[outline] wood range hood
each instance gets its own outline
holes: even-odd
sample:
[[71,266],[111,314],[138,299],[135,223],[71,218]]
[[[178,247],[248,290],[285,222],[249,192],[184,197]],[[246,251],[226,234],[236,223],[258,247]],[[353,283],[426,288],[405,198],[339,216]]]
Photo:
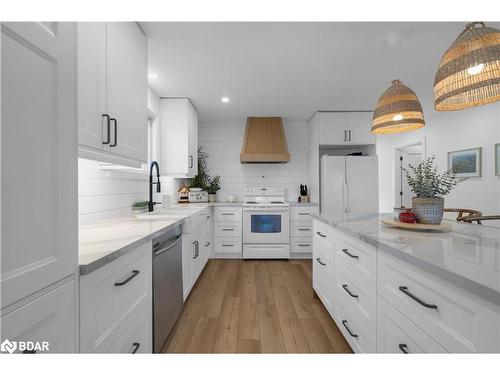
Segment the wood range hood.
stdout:
[[281,117],[248,117],[242,146],[240,156],[240,162],[243,164],[273,164],[286,163],[290,161],[290,156],[286,138]]

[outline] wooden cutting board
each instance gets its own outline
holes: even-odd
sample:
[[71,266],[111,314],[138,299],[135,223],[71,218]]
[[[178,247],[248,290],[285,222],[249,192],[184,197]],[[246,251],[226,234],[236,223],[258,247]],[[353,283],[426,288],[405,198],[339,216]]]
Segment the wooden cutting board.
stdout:
[[384,224],[405,229],[416,230],[420,230],[431,231],[429,230],[438,231],[446,231],[450,230],[452,226],[448,223],[434,224],[410,223],[406,223],[392,219],[388,218],[384,218],[380,220]]

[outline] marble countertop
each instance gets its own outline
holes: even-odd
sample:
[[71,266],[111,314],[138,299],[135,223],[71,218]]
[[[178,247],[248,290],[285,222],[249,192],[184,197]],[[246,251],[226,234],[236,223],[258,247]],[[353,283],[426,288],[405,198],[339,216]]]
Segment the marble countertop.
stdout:
[[149,220],[143,219],[138,219],[133,214],[79,226],[79,269],[82,276],[90,273],[160,235],[173,227],[177,225],[181,225],[185,218],[192,214],[193,210],[189,210],[184,217],[177,217],[171,220],[167,220],[153,219]]
[[393,213],[374,215],[349,215],[327,216],[320,214],[312,215],[312,217],[332,226],[340,231],[357,238],[379,249],[387,252],[411,264],[448,281],[458,287],[463,288],[500,306],[500,232],[498,228],[482,225],[462,223],[450,220],[445,221],[451,225],[451,229],[446,232],[415,231],[393,228],[381,223],[380,219],[384,217],[392,218]]
[[290,207],[297,207],[301,206],[306,207],[315,207],[319,206],[318,203],[311,202],[303,203],[305,202],[292,201],[287,202],[289,203]]

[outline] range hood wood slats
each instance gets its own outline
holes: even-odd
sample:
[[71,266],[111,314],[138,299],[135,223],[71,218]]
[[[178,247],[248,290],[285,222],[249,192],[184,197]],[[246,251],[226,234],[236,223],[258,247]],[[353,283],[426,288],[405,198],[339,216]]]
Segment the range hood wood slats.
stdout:
[[281,117],[248,117],[240,157],[240,163],[285,163],[291,161]]

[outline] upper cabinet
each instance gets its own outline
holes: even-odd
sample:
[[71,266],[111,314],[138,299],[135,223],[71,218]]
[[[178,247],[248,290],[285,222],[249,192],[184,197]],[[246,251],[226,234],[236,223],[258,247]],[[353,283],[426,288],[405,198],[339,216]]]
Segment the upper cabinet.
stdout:
[[188,98],[174,98],[172,99],[161,99],[161,161],[160,165],[161,169],[161,173],[173,177],[193,178],[198,172],[198,116],[194,107]]
[[317,114],[319,123],[319,145],[335,145],[358,144],[375,144],[375,137],[371,132],[371,124],[372,112],[320,112]]
[[78,142],[80,146],[80,155],[105,161],[126,164],[135,166],[147,160],[147,43],[144,35],[136,23],[130,22],[113,22],[111,23],[78,23]]

